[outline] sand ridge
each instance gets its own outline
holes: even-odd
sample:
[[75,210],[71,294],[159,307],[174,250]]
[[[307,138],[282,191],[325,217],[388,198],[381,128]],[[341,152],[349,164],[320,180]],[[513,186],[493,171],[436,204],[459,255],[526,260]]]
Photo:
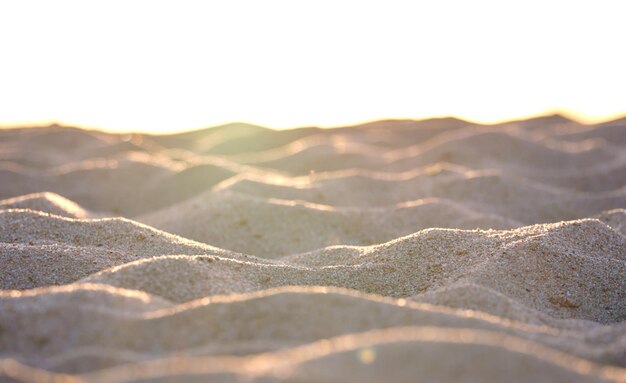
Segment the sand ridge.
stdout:
[[35,193],[12,198],[0,200],[0,210],[21,209],[27,209],[35,211],[39,211],[61,216],[72,218],[87,218],[93,215],[91,213],[74,202],[66,198],[55,193],[47,192]]
[[[452,329],[425,327],[402,327],[341,336],[295,348],[246,358],[230,357],[171,358],[115,367],[77,376],[62,375],[33,369],[12,360],[3,360],[0,371],[9,376],[22,380],[38,377],[42,379],[61,379],[72,382],[120,382],[168,378],[180,381],[195,381],[194,376],[213,381],[230,381],[243,378],[254,381],[276,381],[295,382],[307,380],[339,382],[355,378],[355,371],[359,381],[375,382],[391,378],[399,382],[411,382],[418,370],[422,378],[450,381],[477,381],[487,376],[494,381],[525,381],[529,378],[539,382],[570,381],[593,382],[606,381],[623,382],[626,370],[618,367],[604,366],[515,337],[484,330]],[[441,360],[447,358],[463,361],[453,369],[442,368]],[[466,356],[471,349],[473,357]],[[415,366],[410,371],[405,366]]]
[[[85,356],[80,357],[75,350],[88,349],[94,355],[98,349],[103,353],[121,350],[137,358],[142,354],[149,354],[155,350],[182,351],[196,355],[218,354],[220,350],[214,345],[230,345],[230,353],[249,354],[291,347],[350,332],[417,324],[421,326],[436,325],[441,327],[487,329],[508,333],[583,357],[611,364],[618,362],[623,349],[623,325],[596,327],[586,323],[577,328],[565,322],[554,321],[558,327],[529,324],[482,313],[478,311],[459,310],[402,300],[396,300],[328,287],[297,287],[274,289],[251,294],[216,296],[175,306],[152,296],[132,290],[114,289],[105,285],[78,284],[71,286],[33,293],[0,298],[0,305],[5,306],[1,319],[3,327],[8,330],[0,342],[13,345],[13,358],[25,357],[62,370],[76,372],[77,364],[70,368],[73,359],[88,360]],[[75,317],[82,317],[80,333],[92,335],[69,338],[62,321],[48,322],[44,319],[61,306],[66,307],[60,315],[70,321]],[[147,335],[139,339],[131,335],[141,331]],[[107,302],[107,305],[93,305],[94,301]],[[366,317],[360,315],[365,311],[370,314]],[[55,355],[47,360],[44,355]],[[20,327],[15,327],[12,323],[20,323]],[[333,325],[341,321],[343,326]]]

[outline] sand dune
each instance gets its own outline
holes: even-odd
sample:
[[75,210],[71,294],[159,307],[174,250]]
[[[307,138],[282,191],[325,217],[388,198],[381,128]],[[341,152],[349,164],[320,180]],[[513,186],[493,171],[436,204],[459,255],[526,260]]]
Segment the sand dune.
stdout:
[[615,121],[617,122],[604,124],[597,127],[587,127],[586,129],[573,132],[564,132],[556,136],[559,140],[570,141],[580,141],[590,139],[603,139],[608,143],[613,145],[620,146],[626,145],[626,138],[623,133],[626,128],[626,121]]
[[428,227],[483,228],[508,228],[521,225],[517,222],[492,214],[480,213],[455,202],[434,198],[413,201],[390,208],[342,208],[289,200],[263,199],[227,192],[210,192],[145,216],[137,217],[139,221],[166,231],[231,250],[271,258],[296,252],[303,252],[326,246],[343,244],[368,245],[387,241]]
[[[279,133],[269,129],[255,125],[244,123],[233,123],[204,129],[166,135],[150,136],[148,138],[154,141],[163,147],[176,148],[191,150],[195,152],[207,152],[217,145],[232,143],[243,144],[240,142],[248,140],[253,141],[268,134]],[[270,140],[270,143],[275,140]]]
[[56,215],[72,218],[88,218],[91,214],[76,203],[57,194],[48,192],[42,193],[35,193],[8,199],[4,200],[0,200],[0,210],[21,209],[27,209],[44,212]]
[[[102,159],[91,161],[86,161],[67,169],[57,169],[41,174],[30,174],[5,170],[1,177],[9,180],[6,187],[2,187],[2,197],[16,196],[21,192],[33,193],[40,191],[47,191],[54,192],[72,200],[94,211],[132,211],[132,207],[139,199],[136,192],[137,186],[133,181],[138,178],[143,179],[145,183],[141,188],[146,188],[157,179],[173,172],[166,168],[131,160],[111,160]],[[111,193],[112,186],[108,185],[114,185],[115,193]]]
[[188,149],[197,152],[224,155],[234,155],[266,151],[274,149],[300,141],[308,141],[319,142],[330,136],[336,138],[385,147],[405,146],[417,143],[433,137],[438,134],[471,125],[469,122],[453,118],[443,118],[418,121],[412,120],[387,120],[346,127],[340,127],[329,130],[312,127],[284,130],[272,130],[253,125],[240,123],[229,124],[208,129],[163,136],[155,136],[149,138],[164,146]]
[[0,264],[3,271],[3,277],[0,282],[3,289],[25,289],[73,282],[103,269],[145,257],[171,253],[190,254],[212,252],[211,247],[178,238],[123,219],[107,219],[92,221],[75,220],[36,211],[35,210],[0,210]]
[[[76,373],[76,350],[119,350],[136,358],[148,359],[156,351],[181,352],[192,355],[210,355],[218,352],[216,345],[231,345],[230,352],[238,355],[271,351],[308,343],[318,339],[381,328],[388,328],[412,325],[494,330],[515,335],[588,359],[609,363],[626,361],[618,360],[624,353],[623,326],[619,325],[597,328],[592,324],[577,330],[526,324],[480,313],[361,294],[347,290],[327,288],[285,288],[244,295],[217,296],[175,306],[146,294],[99,285],[80,285],[0,298],[0,306],[5,306],[0,315],[0,322],[6,331],[0,339],[0,344],[13,346],[13,359],[26,355],[32,362]],[[76,326],[85,326],[78,332],[92,336],[68,339],[66,326],[67,322],[76,322]],[[589,337],[598,331],[604,334],[603,340],[590,342]],[[45,360],[45,355],[54,355],[50,362]],[[369,313],[367,318],[359,318],[363,312]],[[88,358],[84,356],[79,359],[84,364]],[[92,305],[96,300],[102,305]]]
[[[1,177],[7,180],[6,187],[0,189],[0,197],[14,197],[26,192],[48,191],[60,194],[94,211],[109,214],[131,216],[167,206],[173,203],[179,202],[208,189],[235,174],[233,170],[209,163],[187,166],[183,164],[172,164],[157,157],[143,158],[132,152],[127,158],[108,160],[104,159],[83,161],[43,172],[29,172],[24,170],[8,169],[0,170]],[[134,182],[141,178],[141,183]]]
[[243,158],[243,162],[257,166],[281,170],[297,175],[307,174],[312,171],[318,172],[354,168],[360,168],[393,171],[406,171],[416,167],[443,161],[478,168],[487,168],[494,167],[516,169],[521,166],[533,167],[537,170],[572,169],[591,166],[615,160],[620,155],[602,146],[585,143],[572,143],[559,145],[549,145],[544,141],[534,140],[529,136],[509,130],[465,128],[461,130],[445,133],[411,147],[392,150],[377,149],[348,142],[329,142],[313,144],[294,142],[283,148],[277,149],[270,153],[259,153],[257,161],[250,155]]
[[[496,168],[508,174],[515,174],[547,184],[584,191],[605,192],[623,187],[626,156],[593,144],[561,142],[564,147],[546,145],[545,141],[531,139],[512,129],[497,131],[492,128],[477,128],[469,126],[434,135],[430,140],[411,147],[393,150],[350,141],[349,130],[343,129],[343,134],[319,134],[294,141],[274,154],[277,170],[289,170],[298,174],[308,174],[311,170],[322,171],[357,168],[391,172],[410,172],[417,166],[426,166],[442,162],[459,164],[471,168]],[[64,140],[48,140],[56,155],[72,159],[45,171],[30,168],[16,159],[9,157],[0,170],[1,177],[8,181],[0,191],[0,199],[31,193],[51,191],[77,202],[91,210],[133,216],[171,205],[207,190],[224,179],[246,170],[235,165],[225,166],[208,158],[199,163],[167,160],[168,152],[161,149],[148,153],[156,144],[143,143],[141,147],[123,138],[112,136],[96,137],[97,133],[84,133],[77,130],[57,131],[63,138],[76,133],[78,146],[93,141],[77,155],[65,148]],[[30,139],[16,139],[8,144],[19,155],[32,152],[44,156],[43,161],[51,165],[57,162],[44,158],[51,150],[41,150],[41,142]],[[253,163],[257,166],[268,166],[270,161],[252,161],[244,159],[243,163]],[[252,158],[265,158],[267,154],[256,152],[246,155]],[[144,181],[139,185],[131,181],[140,176]],[[279,153],[284,150],[296,153],[285,156]],[[55,132],[38,134],[49,138]],[[143,141],[148,142],[157,138],[144,137]],[[309,148],[306,142],[319,142]],[[295,155],[309,158],[291,158]],[[404,199],[408,202],[418,197]],[[307,162],[316,163],[312,168]],[[112,145],[118,149],[109,150]]]
[[626,125],[621,121],[586,126],[556,115],[486,126],[452,118],[419,121],[389,120],[327,130],[316,127],[279,131],[242,123],[171,135],[113,134],[57,126],[0,131],[0,381],[30,382],[233,381],[279,382],[550,381],[626,382]]
[[596,322],[580,319],[564,319],[551,316],[542,311],[527,306],[518,301],[488,287],[471,282],[459,281],[410,297],[410,301],[429,303],[442,306],[468,310],[474,310],[523,323],[564,329],[579,330],[606,328],[608,327],[598,327]]
[[615,161],[586,169],[579,169],[575,171],[544,175],[533,175],[532,172],[526,171],[520,172],[521,176],[554,186],[587,192],[598,192],[614,190],[625,187],[624,180],[626,180],[626,156]]
[[[626,283],[625,278],[626,238],[597,220],[583,220],[560,224],[531,226],[512,231],[467,231],[430,229],[380,245],[367,247],[332,247],[304,254],[288,256],[281,259],[284,264],[258,264],[254,262],[208,256],[193,257],[177,256],[162,257],[134,262],[93,275],[85,281],[145,291],[175,301],[186,301],[213,294],[238,293],[288,285],[319,285],[343,287],[386,296],[407,297],[430,291],[460,280],[483,285],[555,317],[585,319],[604,323],[621,321],[626,313],[620,303],[625,299]],[[184,288],[176,289],[175,282],[179,277],[188,281]],[[155,276],[149,281],[140,276],[147,274]],[[564,242],[568,246],[565,254],[562,249]],[[594,243],[582,238],[594,237]],[[545,289],[534,288],[539,282]]]
[[56,126],[34,128],[2,130],[3,141],[0,147],[0,159],[19,163],[23,165],[40,167],[61,165],[71,161],[75,161],[91,157],[91,151],[108,146],[107,134],[87,131],[81,129]]
[[[255,196],[306,201],[334,206],[389,206],[408,202],[422,198],[438,198],[450,200],[481,212],[507,217],[527,224],[563,220],[586,217],[601,211],[626,205],[626,193],[624,189],[597,193],[584,193],[549,186],[522,178],[507,176],[501,172],[493,171],[465,171],[446,166],[425,168],[424,172],[391,178],[384,178],[356,173],[340,175],[336,178],[310,177],[297,179],[283,178],[234,177],[216,187],[220,190],[229,190]],[[201,204],[199,198],[196,203]]]
[[595,217],[616,230],[626,236],[626,209],[615,209],[610,211],[604,212]]
[[[474,382],[487,378],[494,381],[502,381],[571,382],[625,381],[626,369],[616,367],[604,366],[566,354],[530,341],[488,330],[452,329],[425,326],[421,327],[402,327],[341,336],[299,347],[245,358],[238,357],[190,358],[180,357],[122,366],[77,376],[78,381],[105,382],[119,382],[155,379],[175,379],[179,381],[231,381],[235,380],[300,382],[305,381],[325,381],[338,382],[352,380],[376,382],[388,379],[399,382],[413,382],[416,376],[429,381],[455,381]],[[68,377],[29,368],[11,360],[3,360],[0,371],[21,380],[36,376],[49,380]],[[444,361],[459,360],[452,368]]]
[[235,251],[272,258],[289,253],[309,251],[324,246],[342,244],[365,245],[383,242],[429,227],[469,228],[511,228],[523,225],[581,218],[626,205],[626,190],[594,194],[574,192],[545,186],[526,180],[488,173],[454,174],[443,172],[438,174],[425,174],[406,180],[392,181],[356,176],[322,180],[309,184],[274,184],[238,179],[221,186],[219,191],[210,191],[162,210],[138,217],[139,221],[166,231]]
[[[55,278],[67,283],[110,266],[123,265],[88,277],[88,281],[147,291],[171,300],[185,301],[213,294],[250,291],[285,285],[321,285],[345,287],[382,295],[407,297],[443,286],[460,278],[492,288],[529,305],[562,317],[576,317],[603,322],[619,320],[626,314],[617,303],[625,299],[626,284],[623,280],[626,240],[621,234],[596,220],[583,220],[560,224],[531,226],[511,231],[489,231],[427,230],[381,245],[366,247],[334,247],[282,258],[280,263],[273,263],[186,240],[122,219],[75,220],[24,210],[10,210],[0,212],[4,230],[0,232],[4,253],[14,255],[2,258],[9,288],[29,288],[51,284],[48,280]],[[54,270],[57,265],[63,274],[50,273],[42,275],[43,282],[37,283],[37,275],[43,270]],[[182,293],[174,288],[178,276],[188,281]],[[171,256],[163,258],[153,257],[168,254],[214,254],[200,257]],[[529,288],[539,282],[548,287],[552,295]],[[492,277],[504,272],[507,285]],[[588,285],[580,281],[581,274],[590,279]],[[32,262],[41,253],[42,261]],[[557,279],[545,281],[546,275]],[[148,281],[142,275],[153,275]],[[159,274],[171,281],[160,280]],[[90,266],[73,267],[82,263]],[[563,255],[563,245],[568,251]],[[586,305],[580,303],[584,296]]]
[[95,247],[83,247],[66,244],[62,246],[54,243],[47,244],[1,243],[0,248],[0,266],[4,272],[0,285],[1,289],[28,289],[46,286],[67,284],[79,280],[104,269],[136,260],[137,256],[120,251]]
[[85,219],[73,219],[27,209],[0,210],[0,262],[3,272],[3,277],[0,282],[3,289],[24,289],[70,283],[107,268],[140,259],[170,254],[214,254],[222,257],[249,260],[261,263],[272,263],[254,256],[235,253],[160,231],[136,222],[121,218]]
[[563,115],[556,113],[557,114],[552,114],[518,120],[507,121],[496,125],[497,126],[505,126],[512,125],[520,127],[527,131],[539,131],[543,132],[561,128],[572,129],[580,128],[582,125],[571,119]]
[[191,254],[199,252],[204,253],[211,250],[220,250],[211,246],[184,239],[152,228],[124,218],[109,218],[85,220],[67,218],[25,209],[14,209],[10,210],[0,210],[0,241],[5,243],[60,244],[69,244],[92,247],[102,247],[130,251],[141,256],[148,256],[162,254],[182,253]]

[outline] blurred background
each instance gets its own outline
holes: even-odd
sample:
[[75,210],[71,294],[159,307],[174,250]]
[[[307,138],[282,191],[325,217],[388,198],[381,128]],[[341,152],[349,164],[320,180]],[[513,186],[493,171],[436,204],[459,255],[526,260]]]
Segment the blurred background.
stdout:
[[0,126],[16,126],[49,123],[71,124],[113,131],[176,132],[236,121],[242,121],[280,129],[301,126],[331,127],[387,118],[421,118],[452,115],[478,122],[491,122],[557,112],[587,123],[619,117],[626,113],[623,91],[626,87],[623,18],[626,7],[624,1],[535,1],[513,2],[491,1],[274,1],[138,1],[30,1],[0,2]]

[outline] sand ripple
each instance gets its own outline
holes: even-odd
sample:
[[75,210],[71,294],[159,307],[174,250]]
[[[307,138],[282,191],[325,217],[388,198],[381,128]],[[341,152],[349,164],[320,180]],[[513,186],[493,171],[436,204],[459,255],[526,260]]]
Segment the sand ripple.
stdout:
[[0,381],[23,382],[240,381],[268,382],[497,381],[626,382],[626,125],[620,120],[588,127],[559,116],[550,116],[487,127],[452,118],[421,121],[391,120],[329,130],[311,128],[277,131],[243,123],[166,136],[120,135],[60,127],[0,130],[0,301]]

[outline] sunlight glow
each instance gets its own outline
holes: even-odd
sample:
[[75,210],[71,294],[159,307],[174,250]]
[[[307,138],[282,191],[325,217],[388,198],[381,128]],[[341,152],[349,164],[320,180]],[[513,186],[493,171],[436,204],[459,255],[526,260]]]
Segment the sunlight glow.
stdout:
[[532,1],[516,2],[490,1],[366,1],[362,0],[272,1],[25,1],[0,2],[0,122],[3,126],[52,121],[118,131],[173,132],[240,120],[276,128],[316,125],[335,126],[387,118],[418,118],[449,115],[485,122],[559,111],[586,122],[614,118],[626,113],[626,87],[623,19],[626,9],[625,1]]

